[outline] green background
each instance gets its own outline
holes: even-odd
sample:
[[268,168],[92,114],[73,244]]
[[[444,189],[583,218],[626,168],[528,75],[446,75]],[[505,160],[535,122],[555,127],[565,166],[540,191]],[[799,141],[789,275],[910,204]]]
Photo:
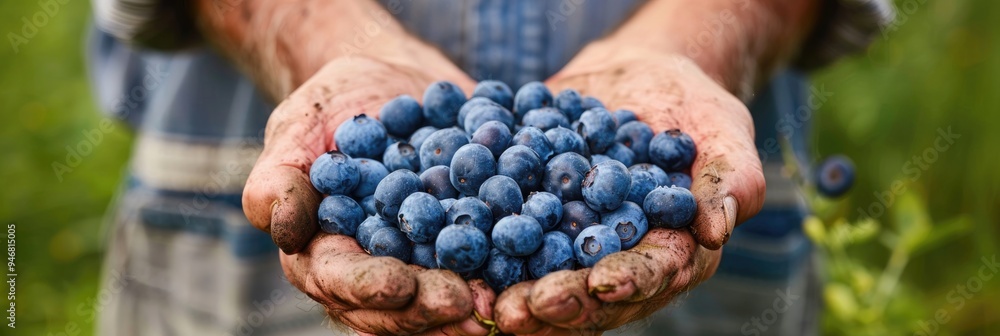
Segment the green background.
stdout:
[[[902,10],[895,27],[879,35],[872,50],[814,74],[814,85],[834,94],[812,115],[815,129],[812,145],[816,157],[844,153],[857,163],[857,185],[844,200],[817,202],[819,216],[832,228],[838,218],[857,219],[859,207],[869,207],[897,181],[905,182],[903,192],[895,196],[885,215],[878,218],[884,231],[902,235],[917,222],[931,226],[926,244],[907,253],[908,262],[890,296],[885,316],[874,321],[843,315],[844,307],[832,307],[824,316],[824,333],[847,334],[887,330],[894,334],[915,334],[921,321],[929,321],[940,308],[951,317],[938,333],[1000,335],[1000,277],[984,280],[985,287],[971,296],[959,310],[948,299],[949,293],[975,276],[984,258],[998,253],[1000,213],[1000,154],[1000,26],[1000,1],[920,1],[897,1]],[[1,1],[0,28],[5,43],[0,46],[0,139],[0,225],[17,224],[17,334],[73,333],[74,327],[85,335],[92,334],[92,313],[101,308],[98,281],[106,231],[105,216],[126,166],[133,134],[124,126],[116,123],[81,161],[58,179],[52,163],[66,162],[67,148],[86,140],[84,131],[96,129],[105,117],[97,110],[88,83],[82,48],[91,9],[86,1],[69,1],[16,52],[8,43],[7,32],[21,32],[22,17],[29,18],[42,9],[34,1]],[[840,254],[830,254],[826,257],[845,259],[876,276],[887,263],[893,234],[880,234],[877,239],[853,245]],[[939,129],[949,129],[962,136],[912,181],[905,162],[933,147]],[[830,305],[843,304],[833,296]],[[849,305],[847,311],[860,310]]]

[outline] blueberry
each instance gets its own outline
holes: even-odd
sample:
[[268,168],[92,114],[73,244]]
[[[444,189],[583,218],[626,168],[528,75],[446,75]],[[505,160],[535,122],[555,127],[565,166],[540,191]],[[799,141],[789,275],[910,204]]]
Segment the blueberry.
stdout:
[[819,193],[824,196],[832,198],[838,197],[844,194],[850,189],[853,184],[855,175],[855,170],[853,162],[845,156],[840,155],[836,155],[828,158],[821,163],[815,174],[815,182]]
[[631,149],[635,156],[635,163],[644,163],[649,162],[649,158],[648,154],[649,144],[654,135],[652,130],[647,124],[637,121],[624,123],[616,130],[615,141],[624,145]]
[[447,212],[450,208],[457,200],[456,198],[444,198],[446,199],[441,199],[439,202],[444,210]]
[[604,162],[610,161],[614,161],[615,160],[606,155],[600,154],[595,154],[591,156],[591,163],[594,165]]
[[636,203],[625,201],[618,209],[601,215],[602,224],[613,228],[620,238],[622,249],[629,249],[635,246],[642,238],[648,230],[648,224],[646,216],[641,206]]
[[353,159],[358,167],[359,169],[359,184],[354,190],[351,195],[356,198],[363,198],[373,194],[379,182],[389,173],[386,167],[381,163],[375,160],[369,159]]
[[527,272],[525,268],[525,261],[521,258],[507,255],[496,249],[491,249],[483,270],[483,278],[488,285],[498,294],[513,285],[526,280]]
[[395,227],[393,224],[378,216],[369,216],[359,225],[356,231],[356,239],[359,245],[364,248],[367,249],[370,244],[371,239],[375,232],[384,227]]
[[420,160],[418,156],[417,151],[414,146],[406,142],[399,142],[390,146],[385,152],[383,156],[382,161],[386,168],[390,172],[401,169],[404,169],[412,171],[420,171]]
[[586,111],[580,116],[578,128],[576,130],[583,138],[587,144],[590,152],[598,154],[602,153],[615,142],[616,125],[608,110],[597,108]]
[[541,244],[543,233],[542,227],[534,218],[527,216],[514,215],[504,217],[497,222],[492,231],[492,241],[495,247],[505,254],[512,256],[526,256],[536,251]]
[[554,155],[556,155],[568,152],[574,152],[583,155],[587,155],[586,149],[586,145],[582,137],[578,134],[567,128],[561,127],[556,127],[546,131],[545,134],[552,146]]
[[519,123],[524,114],[531,110],[539,108],[553,105],[553,96],[547,87],[541,82],[534,81],[524,85],[516,92],[514,99],[514,109],[515,121]]
[[483,104],[471,107],[461,126],[464,127],[465,132],[472,135],[476,130],[484,124],[490,121],[498,121],[506,125],[509,129],[513,128],[514,119],[512,114],[501,106],[490,104]]
[[[394,144],[403,141],[405,141],[400,138],[397,138],[392,136],[388,136],[385,145],[385,149],[388,150],[388,148],[392,146]],[[384,154],[383,152],[383,156],[384,158]]]
[[320,204],[318,214],[321,229],[327,233],[354,236],[358,226],[365,218],[364,211],[358,203],[349,197],[341,195],[331,195],[324,198]]
[[574,239],[574,253],[579,263],[585,267],[592,267],[602,258],[613,253],[621,251],[622,247],[620,238],[613,228],[603,225],[595,225],[585,229]]
[[510,146],[523,145],[528,147],[535,151],[543,162],[547,161],[552,157],[553,153],[552,145],[548,140],[544,133],[539,128],[527,126],[517,132],[513,137]]
[[445,227],[438,236],[435,242],[435,249],[439,266],[457,273],[470,272],[475,270],[482,266],[488,256],[489,246],[485,234],[474,227],[467,225],[456,225],[452,224]]
[[646,213],[652,227],[681,228],[690,225],[695,216],[697,209],[697,204],[693,195],[688,189],[677,187],[657,187],[648,194],[643,203],[643,209]]
[[471,142],[482,145],[489,149],[495,158],[500,156],[507,147],[513,137],[508,127],[502,123],[497,121],[489,121],[480,126],[472,136]]
[[433,242],[437,235],[441,230],[445,224],[445,212],[440,203],[435,197],[427,193],[422,192],[418,192],[407,196],[400,206],[397,217],[400,230],[404,232],[413,242],[420,243],[428,243]]
[[538,128],[544,131],[557,127],[569,127],[570,123],[564,114],[558,109],[550,107],[544,107],[529,111],[523,116],[522,123],[525,126],[529,126]]
[[668,173],[669,182],[669,186],[675,186],[691,190],[692,181],[691,177],[684,173],[678,172]]
[[637,170],[630,172],[632,178],[628,196],[626,198],[627,201],[638,204],[642,204],[647,194],[658,186],[656,179],[647,171]]
[[499,175],[507,176],[515,180],[519,186],[522,194],[527,194],[534,190],[538,189],[544,175],[544,165],[536,152],[525,146],[521,145],[514,145],[503,152],[498,160],[496,173]]
[[605,108],[605,105],[601,101],[596,98],[592,96],[584,96],[581,100],[581,106],[583,111],[589,110],[595,108]]
[[585,201],[589,207],[599,212],[604,212],[611,211],[618,208],[628,195],[631,184],[631,175],[626,166],[620,162],[612,160],[594,165],[587,173],[582,184],[582,194]]
[[574,201],[563,204],[563,215],[557,231],[567,234],[571,239],[575,239],[580,232],[584,229],[591,226],[600,224],[600,218],[598,213],[591,209],[583,201]]
[[582,105],[583,101],[580,95],[576,90],[570,89],[565,89],[556,96],[554,102],[555,107],[562,112],[569,121],[574,121],[579,119],[581,115],[585,110]]
[[520,213],[523,200],[522,194],[517,183],[512,178],[502,175],[499,175],[488,178],[481,186],[479,192],[479,197],[490,209],[494,219],[502,218],[515,213]]
[[556,156],[546,164],[545,171],[545,178],[542,184],[544,188],[544,190],[561,198],[564,202],[568,201],[581,200],[583,197],[581,192],[582,182],[586,174],[590,167],[590,163],[583,156],[573,152],[568,152]]
[[384,227],[377,230],[372,236],[367,249],[372,256],[387,257],[394,257],[404,262],[409,263],[411,259],[412,251],[412,242],[408,240],[405,234],[395,227]]
[[367,216],[373,216],[377,214],[375,206],[375,200],[374,195],[369,195],[361,200],[359,203]]
[[402,138],[410,135],[420,127],[423,122],[422,107],[415,99],[408,95],[401,95],[383,105],[379,112],[379,118],[389,135]]
[[430,85],[426,90],[423,97],[423,116],[426,122],[430,125],[439,128],[451,127],[456,124],[458,111],[466,101],[466,97],[459,87],[452,83],[447,81],[439,81]]
[[411,255],[411,264],[418,265],[430,269],[434,269],[439,268],[437,263],[436,254],[435,256],[436,251],[435,244],[430,243],[426,244],[413,244],[413,249]]
[[531,192],[522,207],[522,215],[535,218],[542,227],[544,232],[550,231],[554,229],[559,225],[562,218],[563,209],[561,201],[558,197],[553,194],[546,192]]
[[466,117],[470,111],[474,108],[483,105],[487,105],[502,106],[485,97],[474,97],[464,103],[460,109],[457,117],[457,121],[456,125],[463,125],[464,127]]
[[424,141],[419,150],[419,156],[422,170],[439,165],[450,165],[452,159],[455,152],[461,147],[469,143],[466,133],[456,128],[446,128],[434,132]]
[[351,119],[344,121],[336,130],[334,134],[334,138],[337,148],[342,152],[352,157],[367,158],[380,158],[385,149],[385,144],[387,140],[387,133],[381,122],[375,119],[367,117],[365,114],[360,114]]
[[616,142],[605,151],[604,154],[612,159],[620,162],[626,166],[631,166],[635,161],[635,155],[633,151],[628,147],[620,143]]
[[438,199],[454,198],[458,196],[458,192],[453,186],[450,181],[450,168],[447,166],[434,166],[424,171],[419,175],[423,186],[423,190]]
[[668,174],[663,170],[657,166],[652,164],[646,163],[636,164],[629,167],[630,172],[634,173],[638,171],[643,171],[648,173],[656,180],[657,186],[670,186],[670,180]]
[[487,179],[496,174],[497,166],[492,153],[489,149],[482,145],[476,144],[466,144],[456,151],[450,163],[450,183],[459,191],[467,195],[477,195],[480,187]]
[[473,92],[472,97],[485,97],[509,110],[513,108],[514,102],[513,93],[510,87],[501,81],[493,80],[484,80],[477,84]]
[[553,231],[545,234],[541,245],[537,251],[528,257],[527,263],[527,267],[531,275],[535,278],[541,278],[550,273],[563,270],[572,270],[576,260],[574,254],[572,243],[572,239],[564,233],[559,231]]
[[620,109],[612,112],[612,116],[616,123],[619,127],[624,124],[632,121],[636,121],[639,119],[634,112],[630,110]]
[[425,126],[418,129],[411,135],[407,142],[418,152],[421,147],[423,143],[430,135],[439,130],[439,129],[432,126]]
[[319,191],[324,194],[331,195],[337,194],[344,195],[348,194],[356,188],[360,181],[360,172],[356,163],[347,155],[337,151],[330,151],[319,156],[312,164],[310,170],[310,180],[313,186]]
[[447,223],[452,224],[470,225],[477,228],[486,234],[490,234],[493,224],[493,218],[491,210],[487,205],[477,198],[473,197],[463,197],[455,202],[451,207],[446,210]]
[[411,171],[400,169],[392,172],[383,179],[377,187],[374,195],[376,212],[386,220],[397,224],[397,217],[400,206],[404,200],[408,196],[413,193],[418,192],[423,188],[422,182],[417,174]]
[[650,161],[666,171],[676,172],[686,170],[690,168],[694,160],[696,153],[696,147],[694,141],[688,134],[684,133],[677,129],[672,129],[655,135],[650,142],[649,149],[649,153]]

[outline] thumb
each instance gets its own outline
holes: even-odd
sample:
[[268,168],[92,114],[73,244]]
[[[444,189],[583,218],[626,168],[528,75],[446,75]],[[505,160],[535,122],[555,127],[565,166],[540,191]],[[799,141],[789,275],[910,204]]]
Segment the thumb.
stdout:
[[243,194],[243,207],[245,214],[252,225],[270,234],[275,244],[285,253],[292,254],[302,251],[318,230],[317,211],[322,195],[312,186],[309,176],[310,167],[315,158],[334,146],[331,133],[326,131],[328,122],[337,123],[348,116],[344,114],[331,117],[322,118],[320,112],[325,105],[317,99],[304,99],[293,96],[277,107],[266,126],[264,149],[249,176]]
[[753,139],[754,133],[752,120],[746,108],[741,105],[727,113],[717,113],[715,117],[709,117],[705,119],[717,119],[707,122],[703,121],[691,134],[697,145],[698,153],[692,167],[692,190],[698,205],[697,214],[691,227],[696,241],[702,246],[714,250],[719,248],[727,242],[735,226],[757,214],[763,205],[766,188],[762,168]]

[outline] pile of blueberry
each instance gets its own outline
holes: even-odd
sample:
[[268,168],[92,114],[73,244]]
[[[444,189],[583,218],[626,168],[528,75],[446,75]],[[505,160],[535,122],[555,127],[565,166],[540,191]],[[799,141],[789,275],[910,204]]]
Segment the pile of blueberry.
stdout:
[[677,129],[656,133],[628,110],[608,111],[599,100],[568,89],[554,95],[540,82],[527,83],[514,95],[506,84],[496,81],[480,81],[469,100],[456,85],[445,81],[432,84],[424,93],[423,106],[410,96],[402,95],[382,106],[378,120],[362,114],[340,125],[333,136],[339,150],[326,153],[317,158],[309,171],[312,184],[326,196],[319,208],[320,227],[326,232],[351,236],[373,256],[390,256],[421,267],[450,269],[466,278],[482,278],[498,292],[518,282],[577,267],[591,267],[604,256],[634,247],[651,227],[680,228],[691,224],[697,208],[688,172],[697,152],[692,138]]

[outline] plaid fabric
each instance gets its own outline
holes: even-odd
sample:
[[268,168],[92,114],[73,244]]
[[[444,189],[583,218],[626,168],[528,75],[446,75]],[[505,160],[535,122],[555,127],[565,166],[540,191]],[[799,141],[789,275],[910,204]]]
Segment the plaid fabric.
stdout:
[[[136,141],[127,179],[112,210],[114,215],[106,260],[104,285],[115,294],[101,314],[98,335],[275,335],[350,334],[342,327],[324,321],[323,309],[283,281],[274,246],[267,235],[251,227],[242,214],[240,196],[245,179],[262,147],[263,127],[272,108],[251,83],[211,50],[164,53],[132,49],[117,41],[109,32],[94,31],[89,50],[92,77],[104,110],[127,121],[136,129]],[[815,330],[815,301],[809,245],[799,228],[804,211],[792,183],[778,174],[780,162],[776,153],[767,159],[768,197],[763,214],[740,227],[724,250],[723,263],[713,279],[650,319],[619,331],[627,335],[678,332],[685,334],[809,334]],[[458,65],[478,79],[500,79],[516,87],[530,80],[542,80],[559,69],[588,42],[614,28],[638,6],[639,1],[591,2],[544,2],[484,0],[457,4],[443,0],[406,2],[397,17],[413,33],[438,46]],[[785,137],[802,152],[806,128],[790,134],[778,134],[774,122],[799,110],[807,93],[802,76],[789,72],[777,78],[752,106],[760,141]],[[107,0],[96,1],[97,24],[114,31],[117,25],[107,25],[109,8],[129,7]],[[795,297],[793,309],[770,315],[771,303],[782,297]],[[759,317],[763,327],[745,324]],[[441,15],[459,19],[441,20]]]

